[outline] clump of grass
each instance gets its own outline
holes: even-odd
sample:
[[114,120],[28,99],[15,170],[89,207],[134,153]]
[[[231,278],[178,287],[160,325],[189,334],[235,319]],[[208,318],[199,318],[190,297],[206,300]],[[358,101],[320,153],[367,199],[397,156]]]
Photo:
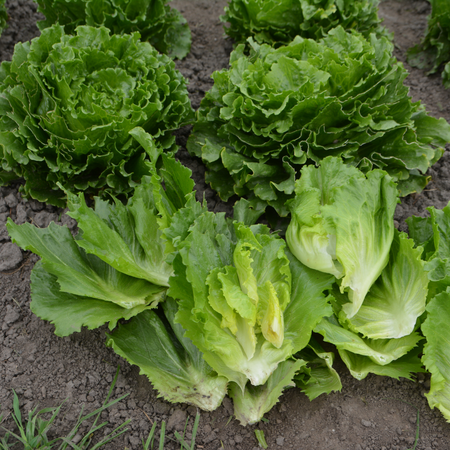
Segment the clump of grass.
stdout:
[[[120,367],[118,367],[115,377],[110,388],[107,396],[102,406],[89,414],[83,416],[84,406],[82,408],[75,425],[66,436],[49,440],[48,433],[59,413],[64,402],[56,407],[45,408],[37,412],[37,407],[28,413],[28,417],[23,420],[20,410],[18,395],[14,392],[12,417],[18,429],[17,433],[2,427],[6,434],[0,441],[0,450],[7,450],[18,444],[23,444],[23,450],[45,449],[46,450],[54,449],[63,450],[70,448],[76,450],[94,450],[102,447],[127,431],[126,426],[130,423],[130,419],[118,426],[110,433],[101,440],[91,446],[93,436],[99,430],[109,423],[107,422],[99,423],[101,413],[128,396],[130,394],[126,394],[117,399],[110,401],[109,400],[118,377]],[[89,429],[77,444],[73,441],[78,432],[82,424],[87,422],[93,417],[93,422]],[[49,420],[43,417],[51,413]],[[4,419],[0,416],[0,423]]]
[[[200,418],[200,414],[197,412],[194,423],[192,433],[191,444],[187,443],[185,439],[186,435],[187,426],[189,421],[189,417],[186,421],[183,433],[182,435],[175,430],[175,435],[176,439],[181,446],[180,450],[195,450],[195,441]],[[142,440],[143,450],[154,450],[155,435],[157,423],[155,422],[152,427],[150,431],[149,435],[146,441]],[[162,421],[160,432],[159,445],[158,450],[164,450],[165,434],[165,421]]]
[[[46,450],[65,450],[69,448],[76,450],[95,450],[105,445],[129,430],[126,426],[132,421],[130,419],[117,427],[110,433],[97,443],[92,442],[95,433],[108,424],[107,422],[98,423],[101,413],[120,401],[130,394],[126,394],[115,400],[109,401],[111,395],[117,380],[120,368],[119,366],[106,398],[102,406],[89,414],[83,416],[83,406],[75,425],[67,435],[50,440],[47,436],[64,403],[56,407],[45,408],[37,412],[37,407],[28,413],[28,417],[23,420],[18,397],[14,390],[13,407],[12,417],[18,429],[17,433],[1,427],[6,433],[4,437],[0,438],[0,450],[9,450],[17,444],[22,444],[24,450],[33,450],[37,449]],[[191,443],[186,443],[186,433],[189,417],[186,421],[182,435],[175,430],[175,438],[181,446],[180,450],[194,450],[196,436],[200,418],[200,414],[198,412],[193,425]],[[154,450],[157,423],[154,422],[146,441],[142,440],[143,450]],[[83,424],[90,420],[93,417],[93,423],[83,437],[75,444],[74,439]],[[158,450],[164,450],[166,421],[162,421],[161,425]],[[0,415],[0,425],[4,419],[3,415]],[[49,414],[50,418],[43,418]]]

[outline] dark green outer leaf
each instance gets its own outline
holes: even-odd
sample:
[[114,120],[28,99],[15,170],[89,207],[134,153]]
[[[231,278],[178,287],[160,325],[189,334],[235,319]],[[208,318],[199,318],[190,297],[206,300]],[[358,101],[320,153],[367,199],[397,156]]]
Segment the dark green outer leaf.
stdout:
[[123,318],[127,320],[147,309],[156,307],[159,301],[163,299],[164,293],[155,295],[153,301],[146,305],[139,305],[130,309],[126,309],[114,303],[68,293],[62,291],[57,281],[57,277],[49,273],[44,268],[40,260],[33,269],[31,276],[31,294],[32,300],[30,306],[32,312],[42,319],[50,321],[55,327],[55,334],[62,337],[67,336],[75,332],[80,332],[83,325],[90,329],[95,329],[109,322],[109,328],[113,329],[116,325],[118,320]]
[[184,331],[179,325],[174,325],[173,321],[174,313],[177,307],[174,300],[168,298],[165,310],[167,321],[163,321],[154,311],[146,311],[136,317],[128,323],[120,326],[109,338],[107,345],[112,347],[116,352],[131,363],[140,366],[140,374],[146,374],[154,386],[165,399],[174,402],[190,403],[203,409],[211,411],[218,407],[226,393],[228,380],[215,374],[203,359],[201,354],[188,338],[183,337]]

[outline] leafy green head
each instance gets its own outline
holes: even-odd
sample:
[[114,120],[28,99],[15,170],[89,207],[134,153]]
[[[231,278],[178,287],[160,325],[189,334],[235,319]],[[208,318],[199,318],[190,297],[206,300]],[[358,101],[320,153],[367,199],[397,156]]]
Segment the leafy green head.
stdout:
[[24,177],[23,193],[39,200],[64,206],[64,192],[56,186],[58,182],[68,192],[85,191],[92,194],[110,191],[115,195],[127,196],[148,172],[149,155],[177,150],[172,132],[190,119],[192,111],[184,79],[167,56],[159,54],[151,45],[140,41],[138,33],[127,35],[110,35],[108,29],[85,26],[78,27],[75,36],[65,34],[62,26],[56,25],[42,31],[41,37],[17,45],[11,62],[3,62],[0,69],[0,181],[5,182],[18,177]]
[[250,38],[251,54],[246,56],[244,46],[238,46],[231,56],[229,69],[213,73],[214,87],[205,95],[198,112],[198,118],[188,142],[188,151],[203,159],[207,167],[206,179],[224,200],[236,194],[260,200],[273,207],[281,215],[287,215],[286,201],[293,197],[296,181],[304,164],[318,163],[328,156],[340,156],[349,164],[357,167],[365,172],[377,168],[383,169],[397,182],[402,196],[423,189],[429,179],[423,173],[441,156],[444,144],[450,140],[450,125],[443,119],[439,120],[429,117],[419,103],[412,103],[407,88],[403,83],[407,73],[403,66],[392,58],[392,43],[385,37],[378,39],[372,34],[368,40],[356,32],[348,33],[341,26],[330,31],[326,38],[316,41],[297,37],[288,45],[276,49],[265,44],[259,45]]
[[38,11],[45,15],[45,19],[37,23],[41,30],[56,24],[62,25],[68,34],[73,34],[78,25],[87,25],[97,27],[104,26],[110,29],[113,34],[139,32],[143,41],[148,41],[161,52],[175,58],[184,58],[190,50],[191,42],[191,34],[187,22],[177,10],[169,7],[166,0],[36,0]]
[[296,197],[288,203],[292,215],[286,234],[286,239],[291,252],[304,264],[310,268],[334,275],[340,282],[341,292],[348,291],[350,302],[342,307],[349,318],[353,317],[359,310],[370,288],[387,264],[394,235],[394,213],[398,197],[396,185],[385,171],[374,170],[365,175],[354,167],[345,165],[339,158],[329,157],[324,159],[319,167],[307,166],[302,169],[302,174],[296,185]]
[[277,46],[291,42],[297,35],[317,40],[325,36],[333,28],[340,26],[347,30],[355,30],[366,36],[373,32],[379,35],[387,35],[387,31],[379,25],[381,21],[378,17],[378,8],[379,0],[230,0],[229,4],[220,20],[229,23],[229,27],[225,27],[226,33],[238,43],[244,43],[248,37],[253,37],[259,44],[264,43]]
[[236,382],[243,388],[249,379],[253,385],[263,385],[279,363],[292,355],[293,347],[291,340],[285,338],[284,314],[291,297],[291,274],[283,240],[269,232],[267,227],[259,225],[249,227],[240,223],[233,224],[221,215],[203,213],[190,228],[188,236],[179,245],[179,254],[173,263],[175,275],[170,281],[170,294],[179,300],[180,305],[176,320],[186,329],[186,334],[205,355],[205,360],[220,374]]

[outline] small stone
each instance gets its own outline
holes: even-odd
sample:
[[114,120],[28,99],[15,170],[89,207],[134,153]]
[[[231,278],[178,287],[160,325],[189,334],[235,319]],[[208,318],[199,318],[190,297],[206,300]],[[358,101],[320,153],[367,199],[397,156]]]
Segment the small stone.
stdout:
[[243,441],[243,437],[239,435],[235,435],[237,436],[234,436],[234,441],[237,443],[242,443]]
[[203,440],[204,443],[206,444],[211,442],[217,438],[216,433],[213,431],[207,435]]
[[366,427],[371,427],[372,425],[372,423],[370,421],[363,419],[362,418],[361,423],[362,425]]
[[129,438],[129,442],[132,446],[132,448],[136,448],[136,449],[140,446],[142,446],[142,444],[139,438],[135,436],[130,436]]
[[80,434],[76,434],[72,440],[73,443],[76,444],[80,442],[82,438],[82,435]]
[[31,389],[27,389],[24,393],[25,394],[23,394],[26,399],[31,399],[33,397],[33,393]]
[[170,407],[168,404],[161,401],[157,401],[153,404],[154,410],[155,412],[159,414],[168,414],[169,410],[170,412]]
[[7,242],[1,247],[0,252],[0,271],[5,271],[13,269],[21,263],[23,259],[22,253],[19,247],[15,244],[11,242]]
[[16,209],[16,218],[15,223],[18,225],[20,225],[26,222],[28,218],[27,211],[24,205],[23,204],[19,204]]
[[43,207],[46,206],[42,203],[34,199],[31,200],[30,199],[28,203],[33,211],[40,211],[45,208]]
[[402,434],[402,429],[399,427],[397,427],[396,430],[397,433],[400,437]]
[[284,442],[285,438],[281,436],[279,436],[278,438],[277,436],[276,443],[279,446],[283,446],[284,444]]
[[17,321],[20,317],[19,313],[14,309],[10,306],[8,304],[7,308],[7,312],[4,319],[4,323],[8,325],[13,323]]
[[187,409],[187,413],[191,416],[196,416],[196,415],[198,411],[196,407],[191,405]]
[[179,431],[183,429],[186,421],[187,415],[186,411],[184,411],[180,409],[176,409],[170,417],[167,423],[167,429],[170,431],[175,429],[175,430]]
[[15,195],[12,193],[9,194],[9,195],[5,197],[5,202],[8,207],[13,208],[17,206],[19,202]]
[[11,349],[6,347],[7,348],[4,348],[0,354],[0,361],[5,361],[9,359],[11,355],[12,351]]

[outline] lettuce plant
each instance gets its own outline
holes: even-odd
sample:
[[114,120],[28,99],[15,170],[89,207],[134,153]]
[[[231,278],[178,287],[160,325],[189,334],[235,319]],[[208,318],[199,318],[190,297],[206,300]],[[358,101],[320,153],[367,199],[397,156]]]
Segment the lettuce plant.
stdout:
[[404,234],[396,231],[389,255],[389,262],[371,288],[358,312],[349,320],[343,308],[349,301],[348,297],[335,288],[333,292],[333,308],[336,315],[322,319],[314,331],[323,335],[324,340],[336,346],[342,359],[354,377],[362,380],[370,373],[397,378],[402,377],[410,379],[413,373],[423,371],[419,355],[422,351],[421,342],[423,338],[417,330],[420,319],[425,311],[428,291],[428,280],[423,261],[421,260],[422,248],[413,249],[413,241]]
[[[41,258],[32,271],[31,282],[31,309],[38,316],[55,324],[55,335],[66,336],[81,330],[82,325],[92,329],[108,323],[111,330],[116,328],[108,338],[107,345],[133,364],[137,364],[163,397],[170,401],[191,403],[205,410],[212,410],[218,407],[227,391],[227,379],[218,376],[204,360],[201,353],[184,334],[184,329],[173,321],[178,304],[166,295],[170,277],[173,273],[170,256],[172,247],[163,236],[164,228],[170,226],[177,212],[186,208],[196,215],[202,214],[203,207],[196,201],[190,170],[163,154],[163,168],[157,170],[153,167],[152,176],[143,178],[142,182],[126,205],[118,201],[109,203],[99,198],[95,198],[95,208],[91,209],[86,205],[83,195],[69,194],[69,214],[77,220],[81,233],[74,239],[68,229],[53,223],[46,229],[40,229],[30,224],[18,226],[9,220],[7,226],[12,240],[22,247],[38,254]],[[119,319],[127,319],[127,323],[115,328]]]
[[237,43],[245,43],[248,37],[253,37],[256,42],[260,44],[264,43],[277,46],[291,42],[298,35],[305,38],[318,39],[325,37],[330,30],[340,25],[347,30],[355,30],[367,37],[372,31],[382,36],[387,34],[384,28],[379,25],[381,21],[378,17],[378,8],[379,0],[239,0],[230,0],[230,1],[221,20],[229,23],[229,27],[225,27],[225,32]]
[[334,314],[323,318],[313,331],[323,335],[324,340],[336,346],[342,359],[356,378],[361,379],[372,373],[386,376],[411,378],[411,374],[422,369],[419,354],[422,348],[418,345],[423,339],[417,329],[426,306],[429,282],[422,258],[423,247],[414,248],[414,241],[394,228],[394,212],[398,196],[395,184],[387,173],[377,169],[365,175],[354,167],[346,166],[339,158],[329,157],[324,159],[319,167],[310,166],[302,168],[302,174],[296,185],[296,197],[288,203],[292,217],[286,233],[286,239],[290,249],[301,262],[314,269],[334,275],[336,283],[330,293]]
[[[323,292],[331,286],[333,277],[307,268],[285,250],[285,242],[263,225],[246,225],[240,222],[226,220],[223,215],[205,212],[191,224],[187,234],[178,231],[177,235],[187,235],[183,240],[173,241],[177,251],[173,261],[174,275],[170,280],[169,295],[178,300],[179,310],[174,320],[186,330],[185,335],[199,348],[208,364],[221,376],[225,377],[230,383],[230,391],[234,401],[236,415],[242,424],[255,423],[276,403],[284,388],[289,385],[294,385],[293,376],[308,363],[303,359],[294,360],[290,358],[308,346],[312,330],[324,316],[332,315],[332,310]],[[174,234],[170,229],[175,227],[175,215],[173,224],[165,233],[166,237]]]
[[398,198],[396,186],[386,172],[379,170],[374,170],[365,175],[354,167],[345,165],[339,158],[327,157],[322,162],[319,167],[307,166],[302,169],[302,175],[296,183],[295,198],[288,203],[291,213],[291,220],[286,232],[286,239],[292,253],[304,264],[316,270],[334,275],[340,282],[340,292],[348,292],[350,302],[342,307],[349,319],[358,312],[370,288],[388,263],[390,250],[394,235],[394,213]]
[[[41,229],[27,223],[19,226],[8,220],[7,227],[12,240],[24,249],[31,250],[42,258],[33,269],[31,277],[31,310],[38,316],[55,324],[55,333],[60,336],[67,336],[85,326],[92,330],[108,322],[112,330],[120,318],[128,319],[148,309],[155,308],[165,297],[173,269],[168,258],[170,252],[162,235],[162,228],[169,223],[174,212],[185,206],[185,202],[195,201],[190,171],[170,158],[163,156],[165,167],[151,177],[144,177],[143,182],[125,205],[118,201],[110,203],[96,197],[94,210],[87,206],[82,193],[78,196],[69,193],[69,215],[76,219],[81,232],[75,239],[67,228],[51,223],[49,227]],[[160,174],[164,180],[167,189],[162,188]]]
[[[68,194],[70,215],[77,220],[81,232],[74,239],[67,228],[52,224],[46,229],[39,229],[29,224],[18,226],[8,221],[7,227],[13,241],[25,249],[31,250],[43,258],[32,271],[32,310],[40,317],[53,323],[56,335],[65,336],[86,327],[93,329],[107,322],[114,331],[109,335],[107,344],[131,363],[138,365],[162,396],[170,401],[191,403],[207,410],[213,410],[220,404],[228,388],[235,402],[235,414],[243,424],[257,422],[277,401],[286,386],[295,386],[294,377],[302,372],[298,385],[312,397],[341,387],[330,366],[330,356],[314,347],[310,348],[312,330],[325,317],[332,315],[332,309],[323,291],[331,289],[334,277],[305,267],[285,250],[286,242],[263,225],[249,225],[259,216],[244,199],[237,204],[234,220],[207,211],[206,206],[196,201],[190,171],[170,157],[162,155],[163,167],[152,166],[152,176],[144,178],[126,205],[116,200],[112,204],[96,197],[94,209],[87,207],[83,195]],[[119,318],[129,320],[116,327]]]
[[16,45],[12,61],[1,63],[0,75],[0,181],[4,183],[19,177],[26,179],[22,191],[25,195],[60,206],[65,206],[65,195],[62,189],[71,192],[84,191],[90,194],[109,192],[115,195],[128,196],[144,175],[150,173],[149,153],[176,150],[175,139],[171,132],[190,120],[192,111],[184,79],[167,56],[159,54],[151,45],[140,41],[139,34],[110,36],[107,28],[79,27],[76,36],[66,35],[62,27],[56,25],[42,31],[41,36],[29,42]]
[[327,156],[341,156],[346,163],[356,166],[365,172],[375,168],[382,168],[397,182],[401,195],[421,190],[429,180],[424,173],[442,154],[444,144],[450,140],[450,125],[443,119],[430,118],[419,103],[412,103],[403,81],[407,74],[401,63],[392,58],[392,45],[386,37],[378,39],[372,35],[368,41],[356,32],[348,33],[339,27],[330,31],[329,35],[318,42],[297,37],[288,45],[275,49],[266,45],[259,45],[250,39],[251,50],[249,57],[244,54],[244,46],[238,46],[230,58],[230,69],[213,73],[214,85],[206,94],[197,113],[197,121],[188,142],[188,148],[191,154],[202,158],[207,167],[206,179],[225,201],[235,194],[260,200],[275,208],[280,215],[289,214],[285,202],[293,197],[295,181],[303,164],[318,163]]
[[191,34],[187,22],[177,10],[169,7],[166,0],[35,0],[38,5],[38,11],[45,15],[45,20],[37,22],[40,31],[55,24],[59,24],[63,26],[67,34],[74,34],[76,27],[80,25],[87,25],[97,27],[104,26],[110,29],[112,33],[117,34],[139,32],[143,41],[148,41],[161,52],[175,58],[184,58],[189,52],[191,44]]
[[428,74],[436,73],[442,64],[446,64],[442,73],[444,87],[450,88],[450,5],[448,1],[444,0],[431,0],[432,12],[428,19],[428,25],[426,34],[421,43],[409,49],[407,53],[408,63],[415,67],[428,70]]

